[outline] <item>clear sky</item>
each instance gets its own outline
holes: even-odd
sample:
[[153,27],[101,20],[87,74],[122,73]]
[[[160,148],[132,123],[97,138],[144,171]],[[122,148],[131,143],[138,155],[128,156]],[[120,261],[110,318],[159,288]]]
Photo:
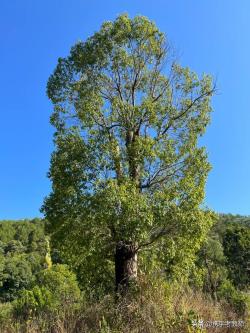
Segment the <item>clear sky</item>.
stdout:
[[53,130],[49,124],[49,118],[52,108],[46,96],[46,82],[56,65],[58,57],[67,55],[72,45],[78,40],[85,39],[99,29],[102,22],[106,20],[112,20],[119,14],[126,12],[131,16],[142,14],[155,21],[159,28],[166,34],[178,52],[180,63],[199,73],[210,73],[216,77],[219,93],[213,99],[214,112],[212,116],[212,122],[202,142],[207,147],[213,168],[208,179],[206,201],[206,205],[218,212],[250,215],[250,78],[250,0],[130,0],[124,1],[116,0],[0,0],[0,38],[1,42],[0,63],[0,154],[1,158],[0,169],[0,219],[14,219],[40,216],[39,210],[44,197],[50,192],[50,184],[46,176],[49,166],[50,155],[53,149],[52,140]]

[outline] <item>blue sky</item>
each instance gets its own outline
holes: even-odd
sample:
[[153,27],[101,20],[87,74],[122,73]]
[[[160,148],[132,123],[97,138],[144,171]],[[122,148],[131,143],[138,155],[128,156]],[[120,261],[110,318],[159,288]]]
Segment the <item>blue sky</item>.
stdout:
[[250,215],[250,90],[250,2],[246,0],[231,1],[219,0],[136,0],[132,1],[108,0],[35,0],[0,0],[0,38],[1,42],[0,63],[0,154],[1,158],[0,169],[0,219],[14,219],[39,216],[39,210],[44,197],[50,192],[50,184],[46,176],[49,166],[50,155],[53,149],[52,140],[53,130],[49,124],[49,118],[52,108],[46,96],[46,82],[55,67],[58,57],[67,55],[71,47],[76,41],[85,39],[99,29],[102,22],[106,20],[113,20],[118,14],[126,12],[131,16],[142,14],[155,21],[158,26],[168,37],[178,53],[180,63],[199,73],[210,73],[216,77],[219,93],[213,99],[214,112],[212,116],[212,122],[202,142],[206,145],[213,168],[209,176],[206,191],[206,205],[218,212]]

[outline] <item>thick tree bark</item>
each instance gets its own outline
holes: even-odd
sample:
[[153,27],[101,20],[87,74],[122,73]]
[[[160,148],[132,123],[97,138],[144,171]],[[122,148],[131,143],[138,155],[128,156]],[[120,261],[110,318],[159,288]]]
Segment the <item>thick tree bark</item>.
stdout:
[[137,260],[136,245],[131,242],[127,242],[121,241],[117,243],[115,257],[115,263],[116,285],[116,291],[119,292],[119,291],[123,292],[127,290],[130,282],[137,279]]

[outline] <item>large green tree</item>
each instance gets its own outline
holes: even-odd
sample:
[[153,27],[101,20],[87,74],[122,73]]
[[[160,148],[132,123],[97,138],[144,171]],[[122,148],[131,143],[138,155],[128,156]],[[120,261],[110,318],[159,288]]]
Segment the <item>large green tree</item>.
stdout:
[[211,224],[212,216],[210,211],[201,209],[206,179],[210,168],[204,148],[198,146],[198,139],[205,131],[210,119],[210,100],[214,90],[211,78],[206,74],[200,78],[187,68],[183,68],[175,62],[167,39],[151,21],[141,15],[131,19],[126,15],[121,15],[113,22],[105,22],[99,31],[85,41],[74,44],[68,57],[59,59],[56,69],[48,81],[47,92],[55,108],[50,120],[56,130],[54,138],[55,150],[52,156],[49,176],[52,182],[52,191],[45,201],[42,209],[48,221],[48,229],[52,234],[52,240],[78,272],[85,286],[107,286],[112,279],[112,272],[115,271],[116,287],[127,286],[130,280],[137,277],[137,257],[140,252],[139,267],[145,270],[156,264],[166,268],[168,272],[178,271],[178,267],[185,266],[197,250]]

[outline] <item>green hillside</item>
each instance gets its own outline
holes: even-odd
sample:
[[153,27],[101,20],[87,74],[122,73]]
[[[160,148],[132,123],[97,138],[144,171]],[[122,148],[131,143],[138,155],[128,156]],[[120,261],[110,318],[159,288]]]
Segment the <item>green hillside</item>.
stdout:
[[[149,310],[145,304],[138,314],[130,313],[124,307],[124,312],[121,318],[116,318],[115,309],[112,298],[112,290],[104,299],[100,300],[98,294],[87,294],[81,279],[82,272],[78,271],[59,255],[59,251],[49,247],[49,237],[44,234],[44,221],[39,219],[16,221],[0,221],[0,316],[1,332],[25,332],[28,326],[32,326],[31,332],[39,332],[42,326],[46,327],[46,332],[52,332],[55,328],[47,318],[51,318],[65,327],[63,332],[115,332],[118,328],[121,332],[129,327],[129,323],[125,325],[123,316],[127,316],[135,328],[141,324],[142,318]],[[187,283],[182,285],[168,279],[168,273],[150,277],[141,276],[139,289],[134,292],[143,297],[146,292],[150,306],[154,310],[154,315],[149,314],[152,327],[148,332],[162,332],[170,322],[174,333],[181,329],[185,332],[190,322],[200,317],[213,316],[217,319],[228,316],[237,320],[247,317],[247,292],[249,292],[249,264],[250,236],[249,217],[221,214],[203,245],[196,255],[195,264],[190,271]],[[162,328],[156,328],[157,322],[162,320]],[[67,329],[68,320],[73,327]],[[83,331],[79,330],[78,325],[85,327]],[[130,300],[135,308],[139,305]],[[178,303],[177,299],[181,300],[182,304]],[[146,328],[150,323],[144,323]],[[52,254],[52,267],[50,260]]]

